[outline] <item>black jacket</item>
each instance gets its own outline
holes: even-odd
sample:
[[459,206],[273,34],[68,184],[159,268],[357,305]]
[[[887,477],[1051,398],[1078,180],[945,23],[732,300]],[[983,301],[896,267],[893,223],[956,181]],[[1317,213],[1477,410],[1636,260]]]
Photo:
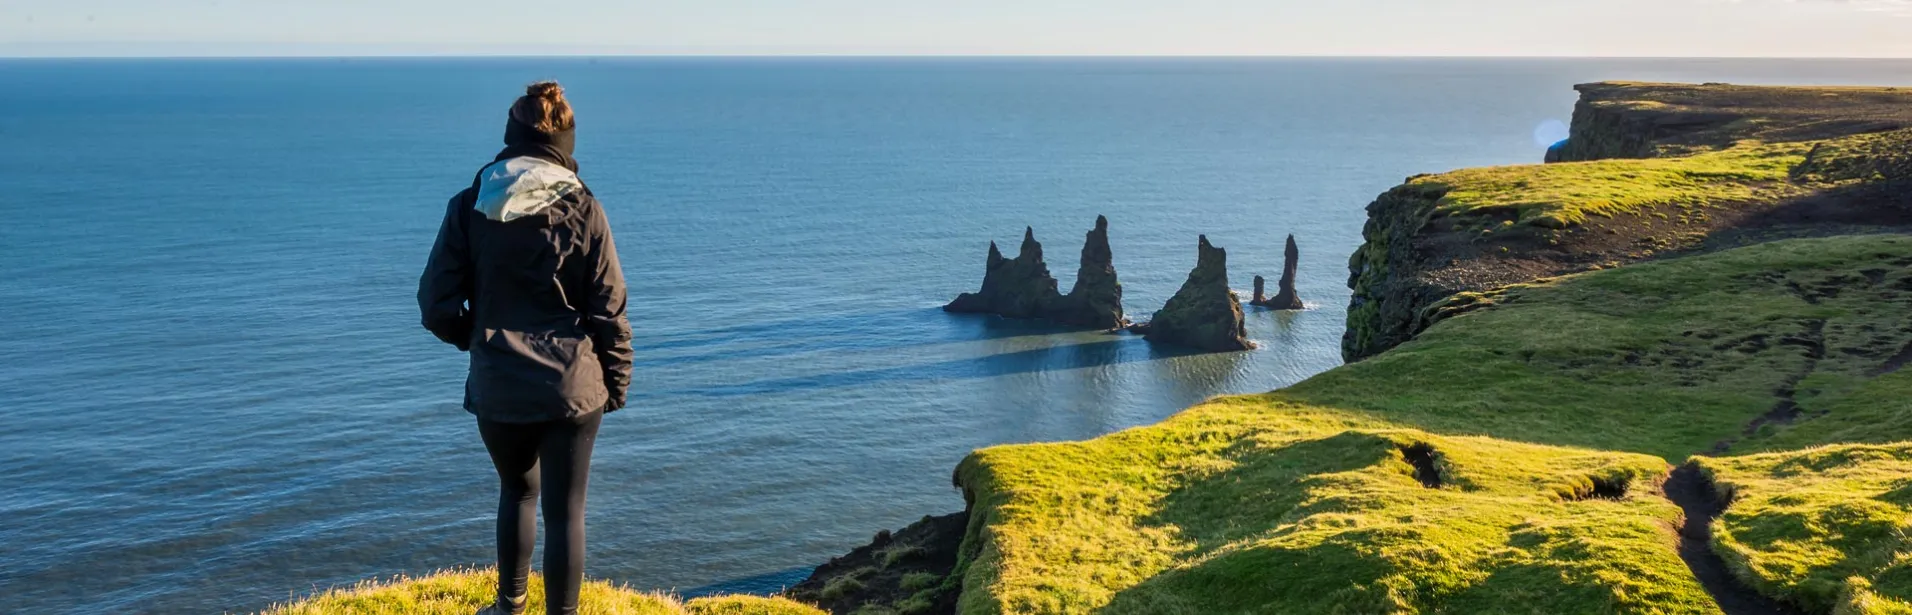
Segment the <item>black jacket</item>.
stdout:
[[511,156],[510,150],[482,171],[474,184],[451,199],[420,283],[418,297],[424,327],[442,340],[471,353],[464,408],[489,421],[523,423],[572,418],[601,409],[614,410],[624,406],[632,371],[631,331],[626,316],[626,289],[605,211],[572,171],[576,164],[560,156]]

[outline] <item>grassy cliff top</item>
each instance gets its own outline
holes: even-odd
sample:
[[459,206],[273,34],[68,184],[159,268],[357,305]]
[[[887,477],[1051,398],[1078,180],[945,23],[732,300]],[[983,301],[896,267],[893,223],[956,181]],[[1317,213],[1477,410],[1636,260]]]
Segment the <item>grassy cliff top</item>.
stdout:
[[[496,572],[491,570],[453,570],[418,578],[401,578],[382,583],[370,582],[347,588],[336,589],[267,610],[260,615],[469,615],[492,603],[497,593]],[[826,615],[822,610],[783,599],[751,597],[715,597],[682,602],[671,596],[636,591],[595,580],[581,588],[580,615]],[[534,574],[530,584],[530,602],[526,613],[543,613],[544,596],[542,579]]]
[[1809,144],[1747,145],[1680,158],[1631,159],[1477,168],[1412,179],[1409,185],[1443,193],[1435,212],[1443,215],[1484,217],[1510,224],[1523,224],[1558,229],[1585,223],[1593,216],[1607,217],[1637,213],[1664,206],[1692,208],[1778,199],[1805,193],[1809,186],[1791,181],[1793,169],[1806,161]]
[[1746,141],[1730,147],[1682,157],[1630,159],[1475,168],[1410,179],[1408,187],[1441,194],[1435,213],[1448,216],[1477,217],[1507,225],[1520,224],[1557,229],[1584,224],[1596,217],[1608,218],[1674,209],[1702,213],[1705,208],[1757,208],[1820,192],[1847,189],[1857,184],[1912,178],[1912,129],[1887,133],[1850,136],[1815,142],[1763,143]]
[[1675,153],[1728,146],[1741,141],[1792,142],[1828,139],[1856,134],[1912,128],[1912,88],[1874,87],[1792,87],[1624,82],[1604,82],[1577,86],[1584,107],[1623,116],[1627,122],[1642,127],[1662,150]]
[[[984,449],[964,461],[957,476],[975,502],[960,604],[963,613],[1721,613],[1675,551],[1680,510],[1658,492],[1670,462],[1859,436],[1872,441],[1912,439],[1909,421],[1870,422],[1879,415],[1912,415],[1912,397],[1882,394],[1903,385],[1895,366],[1912,343],[1912,237],[1883,235],[1785,241],[1550,280],[1475,297],[1411,343],[1267,395],[1218,399],[1163,422],[1080,443],[1019,445]],[[1738,507],[1755,521],[1726,526],[1720,538],[1767,549],[1746,559],[1785,560],[1806,551],[1818,562],[1878,556],[1830,532],[1789,532],[1757,508]],[[1773,596],[1819,595],[1823,579],[1866,567],[1766,566],[1755,586]],[[1835,479],[1747,468],[1742,491],[1742,498],[1839,482]],[[1912,585],[1879,574],[1862,603],[1877,605],[1912,599]],[[1912,476],[1881,464],[1866,473],[1882,480],[1852,493],[1910,488]],[[1887,498],[1867,514],[1905,519],[1907,502]],[[1858,404],[1870,415],[1839,416]],[[1865,457],[1854,464],[1899,462]]]

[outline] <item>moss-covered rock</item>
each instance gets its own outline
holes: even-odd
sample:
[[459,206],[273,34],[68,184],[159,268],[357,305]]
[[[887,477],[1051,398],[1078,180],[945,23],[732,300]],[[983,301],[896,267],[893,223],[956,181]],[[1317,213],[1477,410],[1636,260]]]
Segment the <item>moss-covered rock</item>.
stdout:
[[958,562],[958,551],[970,522],[967,512],[937,517],[927,517],[897,532],[881,531],[869,543],[818,567],[809,578],[787,590],[785,595],[798,601],[815,604],[835,614],[896,615],[947,615],[954,612],[960,585],[950,576]]

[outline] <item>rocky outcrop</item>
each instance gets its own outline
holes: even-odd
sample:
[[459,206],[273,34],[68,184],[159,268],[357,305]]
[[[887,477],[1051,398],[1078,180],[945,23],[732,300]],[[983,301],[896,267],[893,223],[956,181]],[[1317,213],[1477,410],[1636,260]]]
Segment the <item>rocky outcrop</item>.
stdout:
[[1279,310],[1298,310],[1306,308],[1299,298],[1295,288],[1299,251],[1293,235],[1288,235],[1285,248],[1283,273],[1278,283],[1277,295],[1271,299],[1264,295],[1265,281],[1260,275],[1255,277],[1254,297],[1249,304],[1261,307]]
[[1027,228],[1018,256],[1013,259],[1004,258],[993,241],[990,245],[983,285],[977,293],[964,293],[943,308],[947,312],[996,314],[1009,318],[1042,319],[1065,325],[1098,329],[1115,329],[1128,325],[1121,304],[1121,287],[1114,268],[1106,218],[1099,216],[1095,227],[1087,235],[1075,286],[1068,295],[1062,295],[1044,260],[1042,245],[1034,239],[1033,228]]
[[1546,163],[1550,164],[1569,161],[1566,158],[1566,152],[1569,141],[1564,139],[1549,146],[1546,151],[1543,160]]
[[962,313],[990,313],[1012,318],[1042,318],[1060,298],[1057,281],[1052,277],[1044,260],[1042,245],[1034,238],[1033,227],[1027,228],[1017,258],[1005,259],[995,243],[991,242],[987,258],[985,276],[980,290],[975,293],[965,293],[944,307],[944,311]]
[[970,512],[964,512],[936,517],[923,517],[920,521],[893,533],[887,530],[877,533],[871,543],[835,558],[814,570],[809,578],[785,590],[783,596],[805,603],[813,604],[834,614],[869,613],[908,613],[924,615],[951,615],[955,613],[961,587],[959,580],[948,579],[959,563],[960,549],[970,525]]
[[1423,275],[1435,262],[1414,245],[1445,190],[1410,182],[1384,193],[1367,207],[1368,219],[1363,231],[1364,243],[1351,255],[1349,287],[1352,291],[1343,341],[1343,360],[1354,362],[1392,348],[1417,334],[1427,326],[1421,311],[1439,300],[1469,287]]
[[1122,305],[1122,289],[1115,270],[1108,235],[1108,222],[1106,217],[1098,216],[1095,226],[1086,236],[1076,280],[1072,290],[1048,310],[1047,318],[1060,324],[1097,329],[1118,329],[1128,325]]
[[1230,289],[1227,278],[1225,250],[1209,243],[1204,235],[1198,241],[1198,262],[1181,288],[1142,330],[1148,341],[1170,344],[1212,352],[1227,352],[1251,349],[1254,345],[1247,340],[1239,297]]

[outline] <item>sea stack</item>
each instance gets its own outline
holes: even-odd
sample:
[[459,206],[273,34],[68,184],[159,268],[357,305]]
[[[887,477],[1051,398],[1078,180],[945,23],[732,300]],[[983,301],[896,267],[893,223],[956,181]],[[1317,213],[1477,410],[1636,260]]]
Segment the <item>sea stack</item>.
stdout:
[[1258,275],[1255,279],[1255,292],[1251,305],[1279,310],[1301,310],[1305,307],[1298,297],[1295,286],[1298,264],[1298,248],[1293,235],[1288,235],[1285,248],[1283,273],[1278,283],[1278,291],[1276,297],[1268,298],[1264,296],[1264,279]]
[[1067,326],[1109,330],[1128,326],[1121,303],[1121,288],[1114,268],[1106,218],[1098,215],[1095,228],[1087,234],[1075,285],[1067,296],[1058,293],[1058,284],[1049,271],[1043,257],[1041,245],[1034,238],[1032,228],[1027,228],[1018,258],[1004,259],[995,244],[991,243],[983,286],[977,293],[965,293],[943,308],[949,312],[994,314],[1010,318],[1043,319]]
[[1039,318],[1047,316],[1047,309],[1061,299],[1057,282],[1049,272],[1043,257],[1042,248],[1033,235],[1033,228],[1027,228],[1017,258],[1004,259],[995,243],[991,242],[987,259],[985,276],[980,290],[975,293],[965,293],[944,307],[945,311],[963,313],[990,313],[1012,318]]
[[1087,233],[1081,255],[1081,261],[1075,283],[1070,293],[1062,298],[1050,311],[1049,318],[1061,324],[1104,330],[1124,328],[1129,325],[1122,306],[1122,291],[1114,266],[1108,235],[1108,222],[1105,216],[1098,216],[1094,228]]
[[1146,338],[1152,342],[1168,343],[1211,352],[1227,352],[1251,349],[1254,345],[1246,339],[1244,322],[1239,298],[1228,286],[1225,250],[1211,245],[1204,235],[1199,238],[1197,264],[1182,287],[1153,318],[1144,329]]

